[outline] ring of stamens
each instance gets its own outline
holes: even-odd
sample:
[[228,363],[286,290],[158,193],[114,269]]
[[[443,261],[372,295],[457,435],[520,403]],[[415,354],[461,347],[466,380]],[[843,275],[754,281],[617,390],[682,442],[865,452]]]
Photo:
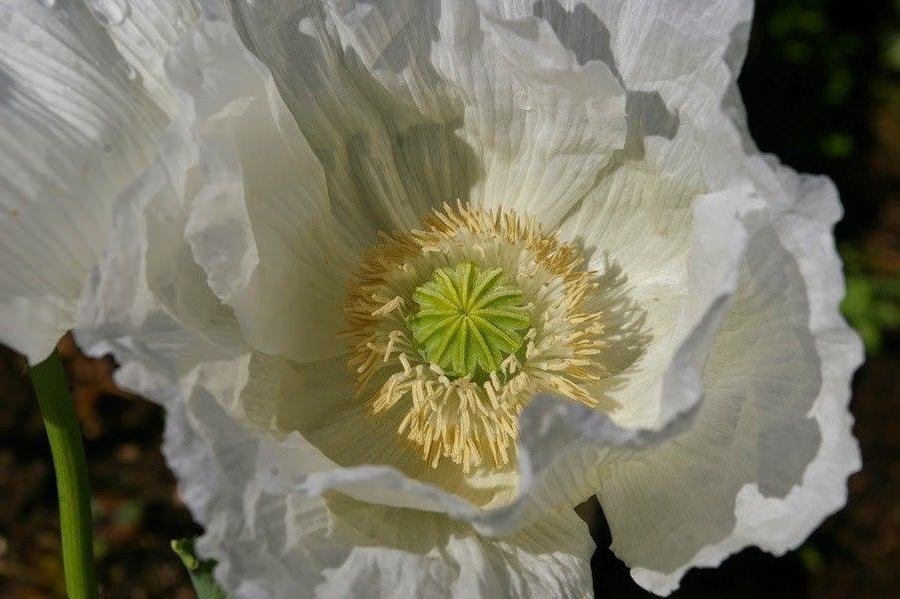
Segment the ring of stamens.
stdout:
[[[510,450],[517,436],[517,416],[536,392],[552,391],[590,407],[603,407],[589,387],[606,376],[598,357],[606,343],[595,273],[584,269],[585,261],[579,249],[543,232],[534,218],[497,210],[486,211],[458,203],[428,215],[421,230],[380,235],[379,243],[363,260],[349,294],[346,310],[351,353],[350,364],[359,397],[367,402],[372,416],[399,409],[402,416],[396,433],[410,441],[433,468],[445,457],[468,471],[483,464],[488,455],[497,468],[510,463]],[[495,284],[501,312],[474,314],[482,319],[472,319],[458,293],[463,285]],[[480,348],[471,344],[487,331],[496,336]],[[464,339],[445,326],[470,326]],[[440,343],[457,343],[455,358]],[[449,314],[437,314],[451,308],[457,311],[452,319]]]

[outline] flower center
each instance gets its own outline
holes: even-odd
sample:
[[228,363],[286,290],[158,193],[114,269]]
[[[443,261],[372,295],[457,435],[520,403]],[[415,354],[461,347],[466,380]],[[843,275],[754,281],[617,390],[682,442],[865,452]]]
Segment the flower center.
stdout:
[[456,377],[470,375],[482,379],[491,372],[498,370],[504,359],[520,350],[524,341],[522,333],[530,324],[531,320],[520,289],[508,283],[502,268],[482,269],[472,263],[462,262],[454,268],[438,268],[431,280],[416,288],[411,297],[420,308],[410,320],[411,331],[425,359]]
[[519,413],[536,393],[550,391],[591,407],[609,409],[615,406],[593,387],[608,374],[603,362],[608,342],[604,325],[606,304],[598,295],[597,273],[587,270],[581,250],[543,232],[535,219],[510,212],[481,210],[460,203],[455,207],[446,206],[426,217],[421,230],[384,234],[360,266],[346,305],[351,371],[356,380],[357,393],[373,417],[379,417],[401,437],[406,439],[432,468],[447,457],[467,472],[491,459],[496,467],[508,466],[516,438]]

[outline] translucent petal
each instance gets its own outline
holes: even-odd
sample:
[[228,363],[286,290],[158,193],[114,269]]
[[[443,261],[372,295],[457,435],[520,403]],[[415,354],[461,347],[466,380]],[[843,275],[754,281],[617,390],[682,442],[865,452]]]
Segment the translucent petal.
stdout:
[[[55,4],[14,0],[0,3],[0,141],[0,262],[5,277],[0,292],[0,313],[5,324],[1,340],[26,354],[31,362],[43,360],[63,332],[74,326],[77,298],[90,271],[106,247],[115,199],[153,159],[155,141],[165,124],[167,116],[132,73],[132,62],[118,50],[110,35],[83,3],[69,2]],[[151,29],[129,25],[129,32],[115,32],[115,37],[126,46]],[[163,53],[172,38],[146,40],[147,52]],[[154,13],[158,18],[175,6],[170,3],[158,3]],[[142,5],[135,6],[131,19],[143,20]]]
[[833,186],[825,179],[803,178],[787,173],[789,192],[798,197],[795,209],[758,233],[751,243],[735,304],[715,342],[705,379],[706,397],[692,428],[661,447],[644,453],[613,455],[601,485],[600,497],[613,534],[613,548],[630,566],[637,582],[658,593],[667,593],[677,587],[679,579],[691,566],[715,566],[732,553],[752,543],[778,555],[800,544],[823,519],[846,502],[846,478],[860,467],[859,449],[851,433],[852,419],[847,410],[850,377],[861,360],[861,345],[836,310],[843,293],[842,276],[830,229],[840,212]]

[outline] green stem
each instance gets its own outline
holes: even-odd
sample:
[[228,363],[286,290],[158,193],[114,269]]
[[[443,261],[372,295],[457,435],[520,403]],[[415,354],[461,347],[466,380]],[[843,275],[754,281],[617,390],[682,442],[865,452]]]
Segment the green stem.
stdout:
[[88,472],[82,440],[59,355],[55,351],[43,362],[30,368],[32,381],[43,417],[50,445],[55,470],[58,493],[62,543],[62,551],[67,593],[69,599],[94,599],[98,596],[93,554],[93,543]]

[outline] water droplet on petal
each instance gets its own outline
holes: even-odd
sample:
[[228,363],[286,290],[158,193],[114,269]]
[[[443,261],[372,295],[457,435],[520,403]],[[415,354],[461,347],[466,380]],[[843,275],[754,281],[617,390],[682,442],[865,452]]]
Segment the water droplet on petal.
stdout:
[[49,9],[53,9],[57,7],[57,0],[38,0],[44,7]]
[[126,0],[88,0],[88,5],[95,19],[102,25],[106,27],[117,26],[123,22],[130,12],[130,7]]

